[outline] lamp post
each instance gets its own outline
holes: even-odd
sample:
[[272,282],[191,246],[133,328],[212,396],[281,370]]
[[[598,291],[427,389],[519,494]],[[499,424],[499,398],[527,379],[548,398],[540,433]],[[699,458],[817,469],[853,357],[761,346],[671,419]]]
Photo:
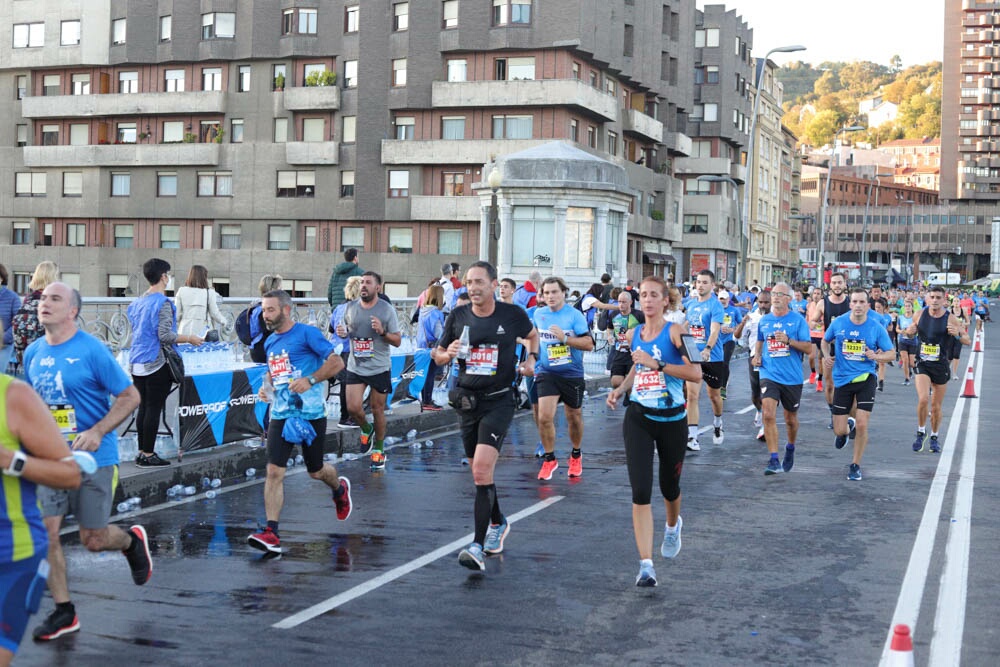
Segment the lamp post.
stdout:
[[487,183],[491,190],[491,199],[489,215],[488,244],[488,261],[492,266],[497,267],[498,261],[498,241],[500,237],[500,222],[498,212],[498,202],[497,193],[502,181],[502,177],[498,167],[494,164],[487,178]]
[[[862,231],[860,261],[861,259],[861,282],[862,286],[867,286],[867,229],[869,222],[869,202],[871,201],[872,187],[870,183],[866,201]],[[872,177],[871,181],[875,186],[875,206],[877,209],[878,203],[878,189],[880,186],[879,178],[892,176],[894,174],[875,173]]]
[[911,199],[906,199],[900,203],[910,205],[910,216],[907,233],[906,259],[906,263],[908,275],[907,278],[909,283],[911,283],[914,277],[914,272],[911,263],[911,244],[914,219],[914,215],[915,201]]
[[828,165],[828,171],[826,180],[818,225],[818,255],[817,266],[821,269],[825,265],[824,254],[825,226],[827,207],[832,170],[839,162],[839,153],[837,150],[838,137],[843,133],[864,130],[864,126],[856,125],[848,126],[846,125],[836,132],[833,149],[834,153],[832,163]]
[[[743,289],[747,286],[746,277],[746,272],[747,254],[749,239],[745,229],[741,226],[740,251],[740,265],[737,277],[737,289]],[[737,208],[737,218],[742,221],[744,220],[743,214],[738,193],[738,183],[732,177],[724,175],[699,175],[696,180],[706,182],[724,182],[730,184],[734,189]]]

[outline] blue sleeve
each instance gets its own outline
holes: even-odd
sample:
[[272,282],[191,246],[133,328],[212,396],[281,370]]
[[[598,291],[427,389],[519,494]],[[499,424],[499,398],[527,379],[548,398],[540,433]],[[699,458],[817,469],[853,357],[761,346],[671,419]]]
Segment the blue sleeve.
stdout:
[[800,315],[797,319],[797,325],[795,333],[795,339],[799,341],[811,341],[811,339],[808,325],[805,319]]
[[887,330],[881,326],[878,330],[878,349],[882,351],[889,351],[895,349]]
[[130,377],[126,374],[110,351],[103,344],[96,340],[91,343],[94,347],[95,369],[103,387],[112,395],[116,397],[133,384]]
[[335,352],[333,344],[325,338],[317,327],[307,326],[306,331],[306,342],[310,350],[322,359],[321,364],[332,354]]
[[588,326],[586,316],[578,310],[573,309],[574,316],[573,317],[573,330],[575,334],[579,336],[590,334],[590,329]]
[[717,322],[721,325],[724,319],[724,310],[721,305],[722,304],[715,299],[711,309],[711,322]]

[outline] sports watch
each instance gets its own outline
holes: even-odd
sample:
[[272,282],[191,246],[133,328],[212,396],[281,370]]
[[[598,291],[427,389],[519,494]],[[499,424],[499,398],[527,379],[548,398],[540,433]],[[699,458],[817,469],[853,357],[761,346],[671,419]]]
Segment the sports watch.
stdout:
[[26,463],[26,457],[22,451],[13,451],[11,461],[7,467],[3,469],[3,474],[14,477],[19,477],[22,475],[24,467]]

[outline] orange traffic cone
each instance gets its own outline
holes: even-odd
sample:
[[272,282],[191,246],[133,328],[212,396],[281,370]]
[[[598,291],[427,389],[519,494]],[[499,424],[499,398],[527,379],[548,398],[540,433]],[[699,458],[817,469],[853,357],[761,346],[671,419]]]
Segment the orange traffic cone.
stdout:
[[909,627],[904,624],[899,624],[895,626],[888,656],[887,655],[886,667],[914,667],[914,662],[912,640]]
[[982,337],[982,332],[976,332],[975,341],[975,345],[973,351],[976,352],[983,352],[981,341]]
[[971,362],[967,370],[965,386],[961,397],[966,398],[978,398],[975,392],[974,385],[974,374],[973,365]]

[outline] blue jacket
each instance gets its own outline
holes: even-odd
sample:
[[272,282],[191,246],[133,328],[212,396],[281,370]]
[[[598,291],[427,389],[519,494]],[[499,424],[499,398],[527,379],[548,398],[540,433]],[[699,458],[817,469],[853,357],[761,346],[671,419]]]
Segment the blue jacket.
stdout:
[[[158,334],[159,324],[159,314],[165,301],[169,302],[166,296],[160,293],[154,293],[136,299],[127,307],[127,315],[132,327],[132,341],[130,355],[130,363],[148,363],[155,362],[160,356],[161,341]],[[171,309],[173,313],[174,323],[176,327],[176,312],[171,301]]]
[[12,324],[13,318],[21,306],[21,299],[17,294],[5,286],[0,286],[0,322],[3,328],[3,343],[4,347],[11,346],[13,342]]

